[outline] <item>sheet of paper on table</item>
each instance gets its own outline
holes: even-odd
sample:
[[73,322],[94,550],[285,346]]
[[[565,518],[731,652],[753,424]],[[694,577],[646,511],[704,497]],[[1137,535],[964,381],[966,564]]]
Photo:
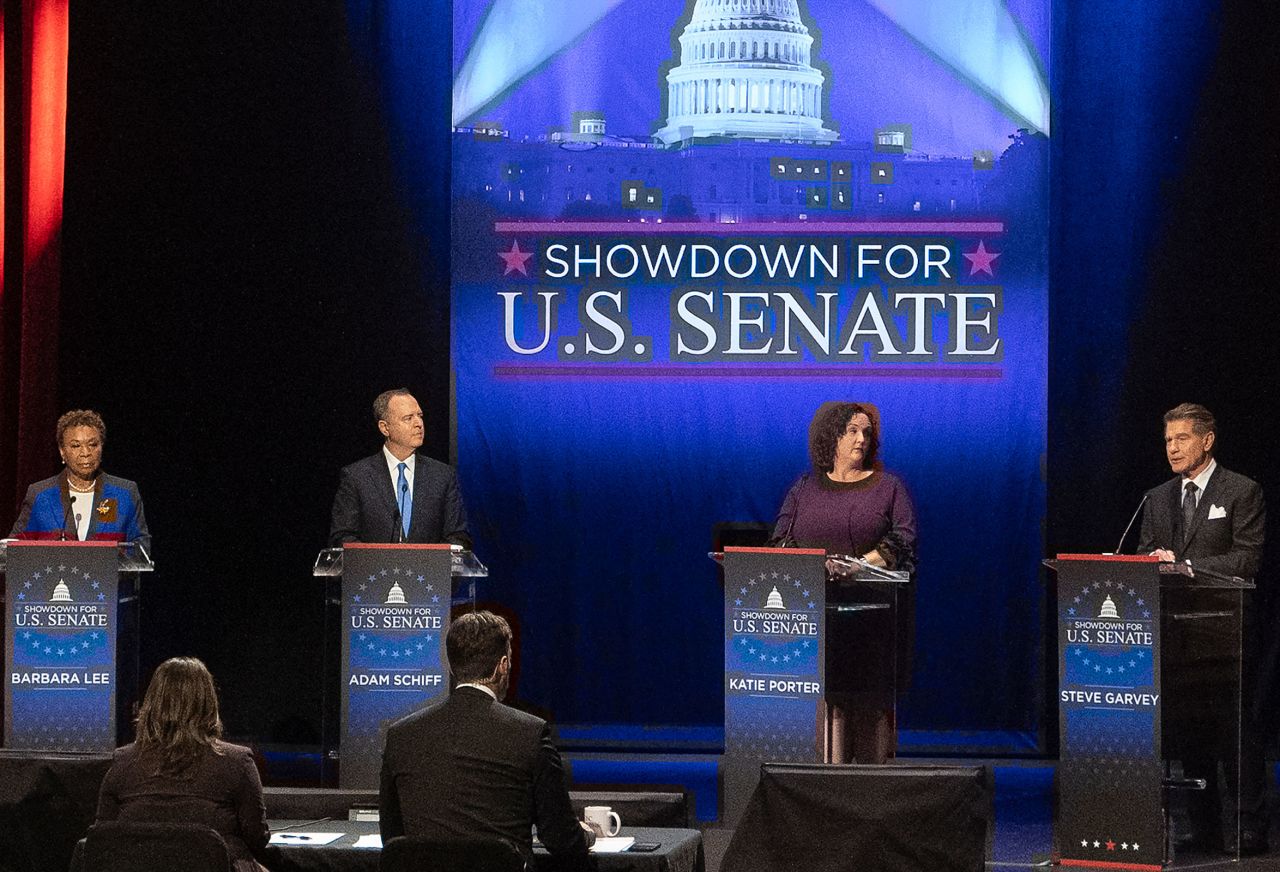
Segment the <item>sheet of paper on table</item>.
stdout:
[[272,834],[269,843],[273,845],[288,846],[319,846],[326,845],[342,837],[345,833],[337,832],[278,832]]
[[593,853],[619,853],[625,851],[634,844],[636,838],[628,836],[629,837],[599,837],[589,851]]
[[361,835],[352,847],[357,848],[371,848],[382,849],[382,844],[380,834]]

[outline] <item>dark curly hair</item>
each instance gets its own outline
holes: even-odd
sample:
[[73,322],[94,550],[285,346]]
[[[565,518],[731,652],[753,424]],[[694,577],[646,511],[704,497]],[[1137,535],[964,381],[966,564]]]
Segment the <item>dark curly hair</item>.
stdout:
[[63,414],[58,420],[56,426],[56,444],[61,447],[66,431],[74,427],[85,426],[96,430],[101,441],[105,442],[106,430],[105,424],[102,418],[97,412],[90,410],[72,410]]
[[829,472],[833,469],[836,446],[854,416],[858,414],[866,414],[871,423],[870,437],[865,450],[864,468],[880,469],[879,453],[880,443],[880,426],[878,410],[871,404],[848,402],[829,402],[823,404],[815,414],[809,429],[809,455],[814,468],[821,472]]

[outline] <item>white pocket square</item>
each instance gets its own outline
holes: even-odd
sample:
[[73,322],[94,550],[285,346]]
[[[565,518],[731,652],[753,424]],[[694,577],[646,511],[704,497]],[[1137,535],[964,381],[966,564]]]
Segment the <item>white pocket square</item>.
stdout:
[[1221,507],[1216,505],[1211,504],[1208,514],[1208,520],[1221,519],[1226,518],[1226,512],[1225,507]]

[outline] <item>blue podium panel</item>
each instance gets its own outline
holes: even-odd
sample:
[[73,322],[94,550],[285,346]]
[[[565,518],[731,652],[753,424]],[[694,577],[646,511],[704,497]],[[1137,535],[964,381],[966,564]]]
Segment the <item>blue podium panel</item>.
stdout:
[[1054,564],[1058,574],[1057,617],[1061,745],[1058,778],[1057,840],[1062,864],[1160,870],[1164,857],[1164,822],[1162,808],[1160,616],[1160,575],[1155,558],[1082,555],[1078,560],[1064,555]]
[[342,703],[339,780],[342,788],[368,788],[377,787],[385,727],[448,690],[448,672],[444,641],[448,625],[452,588],[450,545],[444,544],[349,544],[344,548],[342,586]]
[[731,825],[737,820],[755,786],[761,762],[817,762],[822,759],[817,724],[824,691],[825,553],[822,549],[725,548],[723,564],[725,593],[725,752],[722,762],[722,822]]
[[117,545],[113,542],[73,542],[21,541],[8,544],[6,574],[5,695],[5,747],[36,750],[77,751],[109,751],[116,746],[117,611],[118,599]]

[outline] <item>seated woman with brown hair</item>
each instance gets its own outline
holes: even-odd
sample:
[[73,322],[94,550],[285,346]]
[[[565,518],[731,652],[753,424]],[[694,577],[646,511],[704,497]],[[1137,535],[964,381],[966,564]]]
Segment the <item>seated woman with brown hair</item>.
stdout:
[[147,823],[203,823],[216,831],[225,839],[235,872],[266,872],[253,855],[263,855],[269,838],[261,781],[248,748],[223,742],[217,695],[212,675],[198,658],[179,657],[167,660],[155,670],[137,718],[135,742],[118,749],[101,788],[96,820]]

